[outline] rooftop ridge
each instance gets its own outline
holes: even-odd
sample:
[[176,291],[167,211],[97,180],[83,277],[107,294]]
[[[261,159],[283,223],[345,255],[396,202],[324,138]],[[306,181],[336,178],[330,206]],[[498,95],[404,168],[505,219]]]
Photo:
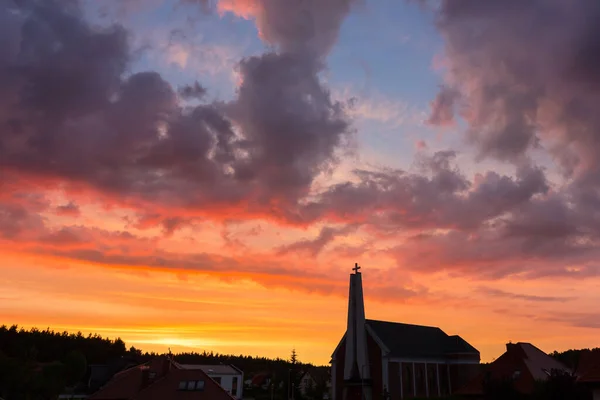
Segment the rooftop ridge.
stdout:
[[[391,321],[387,321],[371,319],[367,319],[365,320],[368,324],[368,322],[373,322],[389,324],[402,325],[406,326],[421,327],[426,328],[437,329],[445,333],[440,327],[434,326],[424,325],[414,324],[399,322]],[[452,335],[455,336],[460,336],[458,335]]]

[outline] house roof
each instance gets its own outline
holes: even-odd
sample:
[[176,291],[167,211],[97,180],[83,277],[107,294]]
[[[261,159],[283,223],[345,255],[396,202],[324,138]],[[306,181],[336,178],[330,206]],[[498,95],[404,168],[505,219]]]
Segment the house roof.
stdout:
[[479,351],[472,346],[459,336],[449,336],[439,328],[434,327],[408,324],[373,320],[366,320],[366,324],[389,351],[389,356],[396,357],[435,358],[440,357],[444,357],[451,354],[468,354],[479,355]]
[[548,372],[552,370],[561,370],[567,372],[571,372],[571,370],[554,358],[550,356],[530,343],[518,343],[516,344],[525,355],[524,361],[533,378],[537,380],[546,380],[548,377]]
[[142,386],[142,366],[136,366],[117,373],[111,378],[107,384],[98,391],[90,396],[91,400],[98,399],[106,400],[117,399],[132,399],[139,391]]
[[180,369],[194,370],[199,369],[203,371],[209,375],[241,375],[242,371],[231,365],[225,365],[221,364],[213,365],[207,365],[185,364],[177,364]]
[[484,371],[459,390],[456,394],[465,395],[479,395],[483,394],[485,379],[500,380],[508,379],[513,381],[515,389],[522,393],[531,393],[534,389],[536,380],[547,380],[552,370],[561,370],[567,372],[571,372],[568,368],[558,361],[531,344],[519,342],[514,344],[511,343],[507,344],[507,351],[486,367]]
[[254,375],[252,378],[252,385],[257,386],[259,386],[265,383],[266,383],[267,380],[270,379],[271,375],[270,373],[261,373]]
[[[211,379],[206,376],[202,370],[194,370],[174,369],[164,377],[158,380],[153,384],[140,391],[132,400],[154,400],[175,399],[179,400],[194,399],[199,400],[203,399],[208,400],[232,400],[233,398],[219,385]],[[204,380],[204,387],[203,391],[193,391],[177,390],[181,381],[193,381]]]
[[[103,387],[91,396],[89,400],[141,400],[168,399],[225,400],[233,400],[229,393],[213,380],[201,369],[181,369],[179,365],[164,357],[160,357],[147,363],[128,369],[117,374]],[[179,384],[184,381],[204,381],[204,388],[200,391],[179,390]],[[151,381],[147,380],[151,372],[155,374]]]

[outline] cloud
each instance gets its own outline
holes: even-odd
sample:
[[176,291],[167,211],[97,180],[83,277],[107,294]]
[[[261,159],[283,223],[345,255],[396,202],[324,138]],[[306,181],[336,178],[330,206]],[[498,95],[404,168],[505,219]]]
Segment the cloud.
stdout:
[[451,229],[464,230],[475,229],[487,221],[500,216],[528,202],[534,195],[546,193],[548,188],[543,172],[536,168],[525,166],[517,170],[516,178],[500,175],[492,171],[479,176],[475,182],[469,181],[452,163],[456,153],[447,151],[428,155],[422,154],[419,162],[421,171],[414,173],[393,170],[373,171],[355,171],[359,181],[336,184],[317,196],[315,201],[305,204],[302,215],[314,219],[324,219],[368,224],[383,230],[415,229]]
[[68,203],[63,205],[57,206],[55,212],[57,215],[64,216],[69,216],[76,217],[80,215],[80,211],[79,206],[75,203],[71,201],[71,202]]
[[[126,29],[117,25],[105,28],[93,27],[85,22],[76,2],[33,1],[20,4],[24,8],[17,14],[4,7],[2,18],[23,28],[4,41],[4,50],[13,56],[5,61],[10,68],[2,69],[2,104],[12,104],[2,109],[0,128],[0,165],[7,170],[86,185],[121,200],[125,198],[168,208],[254,208],[255,212],[269,214],[274,206],[281,209],[308,193],[313,179],[336,162],[334,154],[351,131],[342,105],[332,100],[318,77],[323,66],[312,53],[269,53],[244,59],[238,64],[241,80],[237,98],[229,102],[204,103],[191,107],[180,104],[174,89],[156,72],[142,72],[126,75],[130,57]],[[20,46],[20,53],[9,50]]]
[[442,88],[435,98],[431,103],[431,114],[427,121],[430,124],[440,126],[451,126],[455,124],[454,111],[459,92],[454,89],[446,87],[442,87]]
[[595,21],[600,17],[600,8],[594,0],[551,0],[484,2],[473,0],[459,1],[443,0],[437,10],[437,25],[445,40],[445,53],[448,65],[447,82],[452,86],[443,88],[438,99],[444,97],[449,90],[458,92],[464,99],[465,108],[463,115],[469,124],[469,139],[478,146],[482,155],[512,161],[517,160],[531,149],[543,145],[558,159],[565,173],[598,174],[600,147],[598,137],[600,130],[600,120],[595,110],[599,97],[600,75],[597,71],[600,64],[597,54],[600,31]]
[[430,232],[415,235],[397,247],[390,249],[390,255],[396,258],[399,264],[424,273],[443,270],[484,280],[517,277],[521,279],[533,279],[561,277],[566,278],[594,277],[600,273],[600,269],[594,260],[598,257],[598,239],[568,234],[555,235],[552,231],[545,235],[534,232],[529,233],[515,234],[510,227],[518,221],[518,215],[510,215],[485,224],[472,231],[462,231]]
[[[417,263],[426,269],[443,267],[480,275],[501,276],[513,274],[530,277],[555,276],[596,276],[599,270],[593,261],[599,241],[600,217],[597,211],[600,201],[599,190],[600,121],[595,110],[600,94],[597,51],[600,33],[595,21],[600,15],[600,8],[596,2],[584,0],[519,1],[513,0],[500,3],[471,0],[459,1],[444,0],[429,10],[435,14],[437,26],[444,40],[444,84],[433,103],[430,123],[447,124],[459,116],[467,123],[466,138],[477,148],[479,157],[511,162],[519,168],[530,163],[536,152],[548,153],[555,169],[566,178],[560,185],[544,183],[545,188],[514,202],[501,213],[494,213],[496,194],[487,205],[481,197],[481,206],[491,212],[472,232],[453,231],[426,233],[400,246],[408,254],[398,257]],[[474,205],[474,215],[478,215],[478,207]],[[495,174],[486,173],[490,180]]]
[[232,72],[244,51],[243,46],[238,43],[215,43],[210,41],[187,28],[178,28],[165,32],[158,29],[148,33],[149,38],[145,38],[149,45],[156,48],[159,61],[174,65],[183,70],[187,70],[196,74],[201,73],[213,77],[220,74],[227,74],[233,77]]
[[596,329],[600,329],[600,321],[598,313],[590,312],[555,312],[543,319],[547,320],[545,321],[562,323],[572,327],[581,328]]
[[201,100],[204,96],[206,94],[207,90],[197,82],[194,82],[194,84],[190,85],[189,84],[179,88],[178,92],[181,97],[185,99],[194,99]]
[[283,255],[291,253],[305,253],[312,257],[317,257],[324,249],[328,245],[338,237],[347,235],[356,229],[356,226],[351,226],[336,228],[327,226],[322,228],[318,236],[314,239],[305,239],[286,245],[279,247],[277,251],[277,255]]
[[315,0],[284,2],[277,0],[219,0],[218,9],[222,12],[231,12],[245,18],[254,18],[260,35],[265,41],[278,47],[282,53],[306,54],[313,58],[320,58],[329,52],[337,39],[342,22],[349,13],[352,7],[359,0],[334,0],[326,2]]
[[477,290],[488,297],[492,297],[522,300],[533,302],[564,302],[574,299],[570,297],[552,296],[543,296],[523,294],[514,293],[492,288],[486,287],[481,287]]
[[[188,273],[207,274],[225,280],[249,280],[270,288],[281,288],[308,293],[317,293],[326,295],[345,296],[347,289],[344,282],[335,277],[340,273],[335,269],[323,265],[299,266],[291,260],[283,261],[277,257],[269,254],[246,251],[238,256],[230,255],[226,256],[205,251],[170,251],[165,249],[163,238],[158,236],[142,237],[127,231],[119,230],[112,231],[104,229],[73,225],[52,226],[36,212],[30,212],[24,207],[10,207],[0,203],[0,248],[23,252],[61,261],[89,263],[107,268],[166,271],[176,274]],[[401,283],[392,286],[389,281],[378,279],[374,272],[373,286],[384,289],[385,296],[376,295],[372,297],[381,300],[385,299],[401,300],[414,299],[424,293],[424,288],[416,289]]]
[[420,112],[411,108],[408,103],[387,97],[379,94],[369,95],[352,95],[352,91],[346,90],[341,92],[342,97],[351,98],[350,106],[348,112],[351,117],[374,121],[389,125],[394,128],[404,125],[421,125],[424,119]]
[[[515,169],[511,176],[489,171],[469,177],[455,165],[456,152],[450,150],[429,154],[422,148],[411,172],[387,169],[355,170],[351,180],[315,189],[314,181],[332,170],[352,137],[351,110],[334,98],[320,77],[343,20],[356,2],[346,0],[293,2],[234,0],[218,2],[221,10],[254,19],[265,41],[274,47],[262,54],[244,58],[236,64],[241,83],[231,101],[208,101],[200,81],[175,89],[156,71],[132,72],[128,30],[121,26],[91,26],[75,2],[35,1],[14,3],[5,0],[0,11],[0,166],[11,185],[0,194],[5,224],[0,227],[6,240],[62,242],[86,235],[71,229],[40,237],[21,236],[45,221],[40,211],[34,216],[14,197],[27,192],[18,187],[30,179],[45,190],[63,190],[80,205],[80,192],[135,211],[131,224],[139,229],[160,226],[167,235],[199,218],[222,220],[267,219],[281,224],[365,227],[369,233],[399,239],[387,253],[401,264],[425,271],[448,269],[468,274],[495,277],[518,274],[532,278],[548,276],[592,276],[598,273],[589,257],[595,256],[600,232],[598,181],[595,172],[595,116],[590,111],[597,94],[578,79],[595,77],[578,51],[586,20],[573,33],[561,25],[554,33],[544,19],[564,10],[566,27],[596,10],[586,3],[510,3],[508,8],[495,11],[493,5],[468,1],[458,3],[442,2],[437,23],[445,38],[449,69],[446,90],[453,95],[437,101],[439,121],[450,121],[455,105],[469,124],[469,136],[483,154],[513,161]],[[549,148],[563,166],[579,172],[572,180],[557,188],[526,154],[530,148],[551,139],[564,145]],[[541,45],[539,54],[528,47],[539,44],[533,37],[513,44],[515,33],[536,24],[557,41],[558,49],[566,54],[562,62],[546,65],[550,47]],[[282,247],[279,252],[303,251],[316,255],[343,233],[334,228],[324,228],[318,237]],[[393,120],[395,104],[383,102],[383,106],[362,109],[366,115]],[[576,44],[567,52],[561,32]],[[558,113],[550,112],[556,104],[563,106]],[[90,259],[97,249],[85,249]],[[193,106],[182,100],[195,97]],[[480,28],[482,35],[469,35]]]

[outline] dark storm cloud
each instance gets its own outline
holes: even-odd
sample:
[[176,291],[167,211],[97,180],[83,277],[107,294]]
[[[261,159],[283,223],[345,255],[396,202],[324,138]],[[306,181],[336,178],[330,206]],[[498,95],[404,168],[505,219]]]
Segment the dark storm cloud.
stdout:
[[[510,0],[506,1],[464,0],[443,0],[430,9],[436,13],[436,23],[445,42],[446,84],[432,103],[431,122],[445,123],[454,119],[457,112],[468,123],[467,138],[477,147],[480,156],[509,161],[519,166],[528,165],[533,149],[548,151],[561,172],[570,179],[559,185],[547,183],[541,170],[529,169],[530,188],[538,187],[532,192],[517,190],[507,197],[498,192],[469,197],[478,200],[470,204],[474,212],[460,218],[464,222],[477,215],[470,231],[458,230],[421,235],[394,250],[397,257],[415,268],[430,269],[443,268],[491,277],[515,275],[533,278],[557,276],[572,277],[596,276],[599,270],[593,262],[600,244],[599,188],[600,156],[600,118],[597,110],[600,99],[600,72],[597,51],[600,46],[600,3],[593,0]],[[494,173],[488,173],[485,178],[506,184],[508,181]]]
[[239,66],[244,81],[238,91],[238,100],[229,106],[230,115],[243,129],[244,138],[240,143],[240,148],[246,156],[236,162],[236,177],[241,180],[254,180],[261,176],[263,185],[289,195],[292,200],[305,195],[316,175],[334,161],[334,150],[340,146],[349,127],[342,106],[332,100],[330,95],[316,77],[321,67],[313,61],[296,55],[268,53],[259,57],[244,59]]
[[437,24],[446,42],[445,50],[449,66],[449,80],[462,95],[467,106],[466,117],[470,124],[469,137],[479,148],[483,154],[507,160],[517,160],[529,149],[542,144],[558,157],[566,172],[597,170],[600,151],[600,118],[596,110],[600,95],[600,59],[597,54],[600,47],[600,29],[597,22],[600,17],[600,3],[594,0],[516,0],[498,1],[463,0],[459,1],[443,0],[438,10]]
[[[156,72],[143,72],[127,75],[130,52],[126,31],[121,27],[93,28],[84,21],[76,2],[30,1],[15,3],[4,1],[1,18],[6,36],[0,41],[3,57],[1,70],[0,163],[5,168],[84,183],[118,196],[136,198],[168,206],[202,207],[211,204],[237,204],[254,200],[254,208],[262,209],[279,197],[292,204],[302,195],[306,194],[315,176],[334,162],[334,152],[350,129],[341,105],[333,101],[317,75],[323,66],[310,54],[270,53],[242,60],[238,69],[242,80],[238,98],[229,103],[215,103],[186,107],[179,104],[175,90]],[[179,95],[186,98],[204,95],[203,87],[196,83],[180,90]]]

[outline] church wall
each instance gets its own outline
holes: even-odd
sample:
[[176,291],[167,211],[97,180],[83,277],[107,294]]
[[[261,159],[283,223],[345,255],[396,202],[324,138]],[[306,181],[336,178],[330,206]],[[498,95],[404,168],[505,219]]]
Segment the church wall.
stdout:
[[372,396],[373,399],[381,399],[383,393],[382,388],[383,388],[382,365],[382,357],[381,350],[379,346],[371,336],[369,333],[367,336],[367,345],[369,360],[371,371],[371,375],[373,387]]
[[451,389],[453,393],[458,390],[472,380],[480,371],[480,364],[450,364]]
[[343,400],[344,375],[345,355],[345,347],[346,341],[344,339],[339,347],[337,352],[335,355],[335,362],[336,366],[335,371],[335,385],[332,389],[334,392],[334,400]]
[[438,369],[437,364],[427,364],[427,385],[429,397],[438,397],[438,380],[437,373]]
[[389,378],[389,386],[388,390],[390,395],[390,400],[401,400],[400,370],[400,363],[396,362],[391,362],[391,360],[388,364]]

